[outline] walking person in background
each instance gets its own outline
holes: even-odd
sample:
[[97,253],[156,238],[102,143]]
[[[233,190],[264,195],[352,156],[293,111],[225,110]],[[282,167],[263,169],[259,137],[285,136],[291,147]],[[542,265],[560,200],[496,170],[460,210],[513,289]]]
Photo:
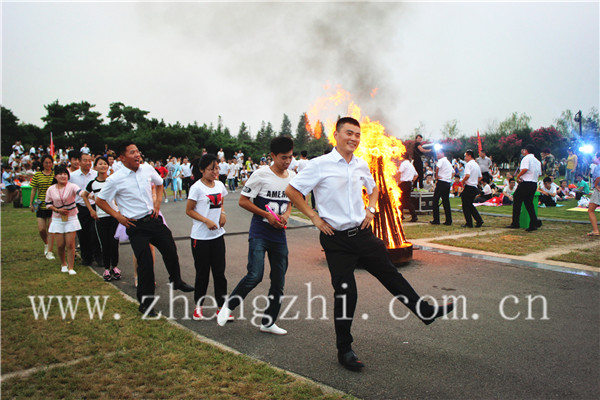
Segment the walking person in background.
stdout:
[[530,226],[525,230],[529,232],[537,230],[540,225],[536,216],[533,202],[535,193],[537,189],[538,178],[541,173],[541,162],[535,158],[534,153],[535,147],[530,143],[521,150],[523,157],[520,164],[520,169],[514,180],[518,181],[518,186],[514,194],[514,199],[512,217],[512,223],[506,228],[516,229],[520,229],[519,220],[522,205],[524,204],[530,218]]
[[181,165],[182,173],[182,183],[183,189],[186,193],[186,198],[189,197],[189,193],[191,185],[192,185],[192,167],[189,161],[188,157],[184,157]]
[[226,258],[226,251],[224,237],[225,231],[223,227],[226,222],[226,215],[223,201],[228,192],[222,182],[218,180],[219,172],[218,158],[212,154],[205,154],[194,167],[194,176],[202,177],[191,187],[186,206],[186,214],[193,220],[193,224],[190,237],[192,251],[196,273],[194,297],[195,307],[193,315],[193,320],[201,320],[205,318],[202,308],[209,281],[210,272],[212,271],[215,299],[218,307],[217,315],[223,305],[227,294],[227,280],[225,276]]
[[[156,314],[152,308],[155,291],[154,264],[150,244],[154,245],[162,254],[164,263],[169,274],[169,282],[173,283],[173,289],[190,292],[195,289],[182,280],[177,249],[170,229],[163,224],[162,218],[159,214],[160,210],[163,181],[154,168],[146,164],[141,164],[141,155],[136,145],[132,142],[125,142],[119,146],[119,153],[123,166],[106,180],[105,185],[96,197],[96,203],[104,211],[116,219],[125,227],[134,253],[138,262],[138,278],[137,297],[140,304],[138,310],[146,315],[155,316]],[[119,206],[119,210],[114,210],[109,203],[114,199]],[[153,200],[152,183],[156,186],[156,196]]]
[[[402,208],[404,209],[408,208],[411,218],[410,222],[417,222],[418,219],[414,205],[411,198],[411,195],[413,187],[418,178],[418,174],[411,162],[411,156],[407,151],[404,155],[405,159],[402,161],[398,172],[399,186],[401,190],[401,200]],[[401,217],[404,218],[404,212]]]
[[[56,183],[47,189],[45,201],[47,209],[52,211],[52,221],[49,228],[49,232],[55,234],[58,252],[61,263],[61,271],[70,275],[75,275],[74,265],[75,253],[75,239],[76,233],[81,227],[80,223],[77,217],[78,210],[76,206],[76,197],[80,189],[76,184],[69,182],[70,175],[68,169],[62,165],[55,168],[55,179]],[[68,254],[65,256],[65,247]]]
[[417,187],[420,189],[424,188],[424,183],[423,181],[424,177],[424,173],[422,157],[423,153],[428,153],[432,151],[431,149],[425,149],[422,145],[423,136],[420,134],[418,134],[415,139],[413,151],[413,163],[414,167],[418,174]]
[[235,182],[237,170],[233,159],[231,159],[228,164],[227,181],[230,192],[235,192]]
[[596,165],[592,172],[591,180],[593,187],[593,191],[589,202],[588,211],[590,222],[592,226],[592,232],[588,233],[588,236],[598,237],[600,236],[600,232],[598,228],[597,218],[595,212],[596,208],[600,207],[600,152],[597,152],[595,156],[595,160],[592,162]]
[[[116,219],[99,208],[94,209],[89,201],[89,197],[95,197],[105,185],[109,168],[108,159],[104,157],[98,157],[94,162],[94,168],[98,174],[96,178],[88,183],[85,189],[79,192],[91,216],[95,221],[95,230],[101,245],[102,259],[104,268],[103,277],[104,281],[117,280],[121,279],[121,272],[118,267],[119,259],[119,240],[114,238],[118,223]],[[118,210],[116,205],[113,201],[108,204],[114,209]]]
[[221,156],[219,163],[219,181],[223,183],[225,185],[227,184],[228,170],[228,164],[223,156],[222,158]]
[[565,173],[565,178],[567,182],[567,184],[574,183],[575,181],[575,174],[577,169],[578,163],[578,158],[571,148],[570,148],[566,151],[568,151],[568,155],[566,168]]
[[444,225],[452,225],[452,217],[449,198],[453,172],[454,172],[451,164],[445,156],[443,150],[441,149],[436,151],[438,161],[435,168],[436,181],[437,181],[434,192],[433,199],[433,220],[429,222],[434,225],[440,225],[439,206],[439,200],[441,198],[445,214],[445,220]]
[[[30,200],[30,205],[31,211],[36,213],[37,222],[39,235],[44,243],[44,255],[49,260],[55,259],[53,253],[54,235],[48,232],[52,217],[52,212],[46,206],[45,200],[47,190],[53,183],[54,179],[53,160],[51,156],[46,154],[41,157],[42,169],[34,174],[31,180],[30,185],[32,188]],[[33,202],[37,194],[38,202]]]
[[[359,264],[383,284],[390,293],[403,303],[427,325],[452,310],[453,304],[437,307],[432,306],[421,298],[392,263],[384,243],[372,233],[371,223],[375,215],[379,191],[366,162],[353,155],[360,143],[361,131],[359,122],[349,116],[338,120],[334,134],[336,146],[330,153],[311,160],[305,169],[292,180],[286,190],[286,194],[301,212],[307,216],[320,231],[320,242],[325,252],[334,291],[334,321],[339,364],[350,370],[359,372],[364,366],[352,349],[351,327],[358,297],[354,271]],[[310,190],[314,190],[319,211],[319,215],[303,202],[302,196],[307,194]],[[368,193],[368,205],[366,209],[363,199],[363,187]]]
[[462,180],[464,187],[461,198],[462,202],[463,213],[465,218],[465,224],[462,226],[468,228],[473,228],[473,219],[475,219],[477,228],[481,227],[484,222],[476,208],[473,205],[475,197],[479,194],[478,185],[482,178],[480,167],[474,158],[474,152],[468,149],[465,153],[465,161],[467,161],[465,168],[465,174]]

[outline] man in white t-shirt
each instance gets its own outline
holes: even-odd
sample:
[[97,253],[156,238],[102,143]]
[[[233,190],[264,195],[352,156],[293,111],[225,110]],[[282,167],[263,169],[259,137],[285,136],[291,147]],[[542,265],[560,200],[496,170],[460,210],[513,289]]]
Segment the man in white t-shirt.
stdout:
[[269,303],[261,322],[260,331],[277,335],[284,335],[288,332],[274,324],[279,314],[284,287],[285,277],[288,265],[288,252],[285,228],[292,209],[290,202],[285,192],[289,182],[296,174],[288,169],[293,153],[293,140],[285,136],[279,136],[271,141],[270,147],[274,165],[269,168],[259,169],[251,175],[243,189],[239,201],[239,205],[253,214],[249,232],[248,273],[242,278],[217,316],[217,321],[220,326],[225,325],[231,313],[243,300],[262,280],[264,273],[264,259],[267,252],[271,270],[270,275]]
[[435,187],[433,199],[433,220],[429,222],[434,225],[440,225],[439,206],[439,200],[441,198],[445,214],[445,220],[444,225],[452,225],[452,218],[449,198],[450,190],[452,182],[453,170],[452,166],[444,154],[442,149],[436,151],[438,161],[435,169],[435,173],[437,182]]
[[531,143],[521,150],[524,156],[520,164],[520,169],[515,178],[519,185],[514,194],[514,200],[512,218],[512,223],[506,227],[514,230],[520,228],[519,222],[521,206],[524,205],[530,217],[530,223],[526,231],[531,232],[537,230],[541,224],[538,220],[535,211],[533,202],[535,193],[537,189],[538,178],[541,173],[541,163],[534,155],[535,148]]
[[224,185],[227,184],[228,167],[228,163],[226,162],[224,157],[220,157],[219,168],[219,181],[221,181]]
[[181,165],[182,173],[181,175],[182,179],[182,186],[186,193],[186,198],[189,197],[189,193],[192,182],[191,178],[192,176],[191,164],[190,163],[188,157],[184,157]]
[[411,218],[410,222],[417,222],[418,219],[414,205],[411,198],[411,195],[413,187],[418,178],[418,173],[411,162],[411,153],[407,151],[405,154],[405,158],[400,165],[398,173],[399,185],[401,192],[401,202],[403,210],[408,208]]
[[558,199],[557,192],[557,186],[553,184],[553,180],[549,177],[544,177],[542,184],[538,189],[540,193],[539,201],[539,205],[543,205],[547,207],[556,207],[557,197]]
[[465,153],[465,161],[467,161],[465,168],[465,174],[462,180],[464,187],[461,197],[464,217],[466,222],[462,227],[473,228],[472,219],[475,219],[477,228],[482,226],[484,222],[477,210],[473,205],[475,197],[479,194],[478,185],[482,178],[481,170],[474,158],[474,152],[468,149]]
[[87,143],[84,143],[83,147],[80,150],[81,153],[84,154],[90,154],[90,150],[88,146],[87,147]]

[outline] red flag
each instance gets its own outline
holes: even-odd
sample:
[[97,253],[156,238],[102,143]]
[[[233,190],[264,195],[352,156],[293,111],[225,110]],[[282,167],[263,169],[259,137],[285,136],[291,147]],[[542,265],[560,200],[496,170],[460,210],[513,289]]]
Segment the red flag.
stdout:
[[477,133],[478,149],[478,153],[480,154],[482,150],[482,144],[480,134],[478,129]]
[[50,136],[50,154],[54,159],[55,152],[53,140],[53,135],[51,131]]

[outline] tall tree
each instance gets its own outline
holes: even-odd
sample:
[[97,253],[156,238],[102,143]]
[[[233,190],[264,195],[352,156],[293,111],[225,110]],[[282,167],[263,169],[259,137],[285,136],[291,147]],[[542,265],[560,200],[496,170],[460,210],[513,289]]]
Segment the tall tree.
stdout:
[[251,136],[247,126],[244,121],[242,122],[239,129],[237,137],[238,141],[241,143],[244,141],[249,141],[251,140]]
[[308,144],[310,140],[310,134],[307,128],[308,120],[305,112],[300,117],[296,132],[295,145],[295,149],[299,151],[306,149]]
[[141,125],[146,125],[149,121],[145,118],[149,113],[149,111],[142,110],[138,108],[124,105],[122,102],[115,102],[110,104],[110,109],[107,117],[110,119],[110,125],[120,130],[124,130],[130,132],[136,129]]
[[283,136],[293,137],[292,131],[292,127],[291,122],[288,116],[284,112],[281,128],[280,135]]
[[2,154],[8,155],[12,153],[12,146],[17,140],[21,140],[20,135],[18,124],[19,120],[13,113],[11,110],[1,106],[1,117],[0,121],[1,125],[2,141]]

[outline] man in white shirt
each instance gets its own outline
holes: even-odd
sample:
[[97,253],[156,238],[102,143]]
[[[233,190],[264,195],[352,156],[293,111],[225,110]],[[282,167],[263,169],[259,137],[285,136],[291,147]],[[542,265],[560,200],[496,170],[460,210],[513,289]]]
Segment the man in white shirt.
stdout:
[[228,168],[229,170],[228,164],[225,160],[225,158],[221,156],[219,164],[219,181],[220,181],[224,184],[228,183],[227,182]]
[[[435,307],[422,300],[413,288],[397,270],[390,260],[385,244],[373,234],[370,226],[375,214],[379,191],[366,162],[353,154],[360,142],[361,131],[359,121],[349,117],[345,117],[338,120],[334,134],[336,146],[330,153],[310,160],[306,168],[291,181],[286,190],[286,194],[299,210],[309,217],[315,226],[321,231],[320,242],[325,252],[334,290],[334,309],[336,340],[339,363],[349,370],[360,371],[364,366],[352,349],[351,325],[358,297],[354,271],[357,265],[361,265],[374,276],[395,296],[399,299],[426,324],[431,323],[437,318],[453,310],[453,304]],[[313,190],[316,198],[319,215],[302,200],[307,193]],[[365,207],[362,197],[363,186],[368,192],[368,207]]]
[[492,166],[492,162],[490,158],[489,158],[484,150],[480,151],[480,155],[476,160],[476,161],[480,168],[482,176],[482,178],[489,178],[490,182],[492,181],[492,177],[490,173],[490,169]]
[[537,189],[538,178],[541,173],[541,163],[534,155],[535,148],[532,144],[528,144],[521,152],[524,156],[520,164],[520,169],[515,178],[519,185],[514,194],[514,198],[512,218],[512,223],[506,228],[515,229],[520,229],[519,221],[521,206],[524,205],[530,217],[530,223],[526,231],[531,232],[537,230],[541,224],[538,220],[536,216],[533,202],[535,193]]
[[[141,157],[137,146],[132,142],[125,142],[119,146],[118,152],[123,163],[123,167],[107,178],[105,185],[96,197],[96,204],[126,227],[126,231],[138,263],[138,277],[137,298],[140,303],[139,310],[146,316],[156,316],[152,309],[155,289],[155,281],[153,268],[154,264],[150,244],[154,245],[162,254],[164,263],[169,273],[169,282],[173,283],[173,289],[188,292],[195,291],[193,287],[182,281],[177,250],[171,231],[163,222],[162,216],[159,215],[162,198],[163,180],[153,167],[146,164],[140,165]],[[120,210],[115,210],[108,204],[114,199]],[[153,200],[152,183],[156,186],[156,196]]]
[[83,147],[81,147],[80,152],[83,154],[90,154],[90,150],[88,146],[87,147],[87,143],[84,143]]
[[401,163],[398,173],[399,185],[401,192],[401,200],[402,208],[404,209],[408,208],[411,215],[411,220],[408,222],[417,222],[418,219],[414,205],[411,198],[411,195],[414,184],[418,178],[418,173],[411,162],[411,153],[407,151],[404,156],[405,158]]
[[190,165],[188,157],[184,157],[181,165],[182,171],[182,182],[183,190],[185,190],[186,194],[186,198],[189,197],[189,192],[192,182],[191,178],[192,176],[191,163]]
[[443,150],[441,149],[436,151],[436,153],[438,160],[435,170],[435,174],[437,182],[435,187],[433,199],[433,220],[429,222],[434,225],[440,225],[439,206],[439,200],[441,198],[445,214],[445,220],[444,225],[452,225],[452,218],[449,198],[450,190],[452,182],[453,170],[452,166],[444,154]]
[[465,153],[465,161],[467,161],[465,168],[465,174],[462,180],[464,187],[461,197],[464,217],[466,222],[462,227],[473,228],[472,220],[475,219],[477,228],[481,227],[484,222],[477,210],[473,205],[474,198],[479,194],[478,185],[482,178],[481,170],[474,158],[474,152],[468,149]]
[[552,178],[548,177],[544,177],[542,185],[537,189],[541,193],[539,199],[539,205],[544,205],[547,207],[555,207],[558,198],[557,193],[557,186],[553,184]]
[[[82,264],[88,266],[95,262],[99,265],[103,265],[102,255],[99,241],[96,233],[95,220],[98,218],[95,212],[91,213],[90,212],[81,196],[77,194],[76,199],[76,203],[78,211],[78,217],[81,227],[77,234],[79,241],[81,254]],[[69,181],[77,185],[81,190],[85,190],[89,182],[93,180],[98,176],[97,171],[91,169],[92,165],[92,160],[89,154],[79,153],[79,169],[71,173]],[[95,211],[95,206],[94,199],[90,197],[89,201]]]

